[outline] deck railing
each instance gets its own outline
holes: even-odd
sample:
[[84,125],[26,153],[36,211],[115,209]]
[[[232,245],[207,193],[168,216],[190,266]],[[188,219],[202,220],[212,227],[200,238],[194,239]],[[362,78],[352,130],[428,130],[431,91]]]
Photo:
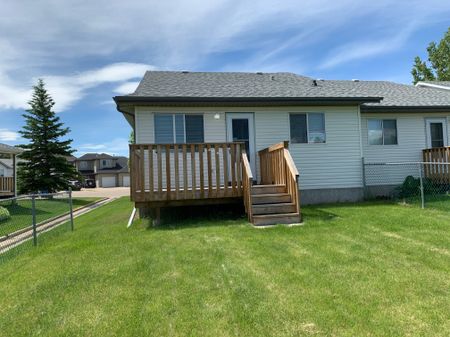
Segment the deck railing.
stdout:
[[242,192],[245,209],[250,223],[253,221],[252,202],[252,192],[253,176],[250,165],[247,155],[244,150],[242,154]]
[[12,177],[0,177],[0,192],[9,192],[13,193],[14,191],[14,178]]
[[241,164],[242,152],[245,147],[243,143],[198,143],[194,144],[136,144],[130,145],[131,188],[131,199],[136,202],[186,200],[237,197],[242,196],[242,168]]
[[436,148],[423,149],[422,153],[423,155],[424,169],[424,176],[429,179],[443,183],[450,183],[450,147],[440,147]]
[[278,184],[286,186],[286,192],[291,195],[291,200],[295,205],[298,212],[300,211],[299,192],[299,173],[288,149],[289,142],[285,141],[273,145],[258,152],[260,160],[261,184]]

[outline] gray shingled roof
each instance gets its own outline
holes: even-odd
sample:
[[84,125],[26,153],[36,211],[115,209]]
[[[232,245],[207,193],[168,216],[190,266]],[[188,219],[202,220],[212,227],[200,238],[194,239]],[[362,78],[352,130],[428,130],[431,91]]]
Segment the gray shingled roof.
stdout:
[[11,146],[6,144],[0,143],[0,153],[19,154],[23,152],[23,150],[17,147]]
[[129,95],[136,97],[192,97],[197,98],[201,97],[208,98],[326,98],[352,98],[368,97],[355,90],[342,90],[338,87],[314,86],[312,78],[290,73],[254,73],[232,72],[185,72],[163,71],[147,71],[135,92]]
[[77,159],[79,161],[84,161],[100,159],[111,159],[114,157],[110,155],[105,153],[87,153]]
[[[116,102],[133,100],[133,98],[143,100],[147,98],[164,98],[168,100],[182,98],[212,99],[217,98],[251,98],[255,99],[298,98],[320,99],[335,98],[342,99],[360,98],[363,103],[367,99],[362,107],[363,111],[388,107],[409,108],[413,107],[420,108],[450,108],[450,92],[443,90],[432,90],[428,88],[385,81],[318,80],[291,73],[249,73],[227,72],[184,72],[162,71],[147,71],[135,92],[126,96],[116,97]],[[375,102],[377,97],[382,97],[381,102]]]

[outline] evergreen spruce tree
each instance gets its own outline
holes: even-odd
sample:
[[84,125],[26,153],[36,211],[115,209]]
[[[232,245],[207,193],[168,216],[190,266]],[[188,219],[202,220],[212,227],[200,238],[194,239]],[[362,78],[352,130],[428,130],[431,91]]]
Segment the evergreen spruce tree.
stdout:
[[21,193],[40,192],[53,192],[66,189],[69,187],[68,180],[76,178],[77,173],[74,167],[65,159],[74,152],[71,148],[72,139],[64,140],[60,139],[69,133],[70,129],[65,127],[53,110],[54,102],[46,90],[43,80],[39,79],[37,85],[33,87],[34,91],[31,99],[29,103],[30,107],[23,116],[25,119],[25,125],[20,133],[30,143],[20,146],[25,150],[21,155],[22,160],[18,165],[18,174],[19,190]]

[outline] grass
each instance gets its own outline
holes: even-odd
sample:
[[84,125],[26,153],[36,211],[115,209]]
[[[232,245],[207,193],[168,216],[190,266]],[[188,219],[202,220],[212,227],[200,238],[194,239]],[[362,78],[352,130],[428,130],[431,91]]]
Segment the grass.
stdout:
[[209,215],[198,215],[194,209],[171,214],[165,225],[150,229],[146,221],[139,221],[130,229],[125,228],[132,206],[124,197],[75,220],[75,232],[59,234],[45,244],[0,264],[0,336],[330,336],[450,336],[450,212],[396,204],[374,203],[304,207],[304,225],[297,227],[278,226],[267,229],[253,229],[241,216],[231,212],[219,213],[213,208],[208,209]]
[[[17,203],[5,202],[0,201],[0,206],[5,207],[9,211],[11,218],[5,221],[0,221],[0,237],[26,227],[31,227],[32,223],[32,204],[31,199],[19,199]],[[38,223],[43,221],[68,212],[69,210],[68,198],[62,199],[55,198],[53,199],[36,199],[35,206],[36,204],[36,221]],[[90,197],[86,197],[84,198],[73,198],[73,208],[76,209],[98,200],[100,198]]]

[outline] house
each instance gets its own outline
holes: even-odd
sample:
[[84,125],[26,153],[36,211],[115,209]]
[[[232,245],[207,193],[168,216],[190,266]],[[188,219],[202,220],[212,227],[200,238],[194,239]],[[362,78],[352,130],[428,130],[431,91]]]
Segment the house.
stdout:
[[104,153],[88,153],[78,158],[72,159],[67,159],[72,162],[73,162],[78,171],[80,172],[84,179],[93,179],[96,183],[97,187],[130,187],[130,178],[128,166],[128,158],[121,156],[114,156]]
[[444,90],[449,90],[450,92],[450,81],[420,81],[415,85],[418,87],[428,88]]
[[17,156],[23,151],[16,147],[15,147],[0,143],[0,197],[14,197],[17,193],[17,183],[16,174],[17,170],[16,166],[17,162]]
[[[287,177],[297,170],[302,203],[342,202],[362,200],[364,193],[363,162],[422,161],[423,149],[447,146],[449,135],[448,120],[450,116],[450,92],[429,87],[407,85],[384,81],[337,80],[318,80],[291,73],[231,73],[148,71],[133,94],[114,97],[117,107],[134,130],[136,144],[130,147],[132,171],[131,180],[132,199],[139,208],[155,208],[176,205],[176,201],[206,203],[212,195],[237,184],[238,191],[232,195],[244,201],[249,217],[253,222],[270,223],[262,220],[263,216],[272,215],[272,222],[282,220],[275,215],[299,213],[299,205],[294,209],[285,205],[296,203],[293,186],[288,186]],[[236,144],[240,145],[249,162],[248,173],[242,164],[245,160],[234,153]],[[244,186],[248,175],[252,177],[253,187]],[[264,187],[278,181],[280,186]],[[241,181],[232,182],[233,174]]]

